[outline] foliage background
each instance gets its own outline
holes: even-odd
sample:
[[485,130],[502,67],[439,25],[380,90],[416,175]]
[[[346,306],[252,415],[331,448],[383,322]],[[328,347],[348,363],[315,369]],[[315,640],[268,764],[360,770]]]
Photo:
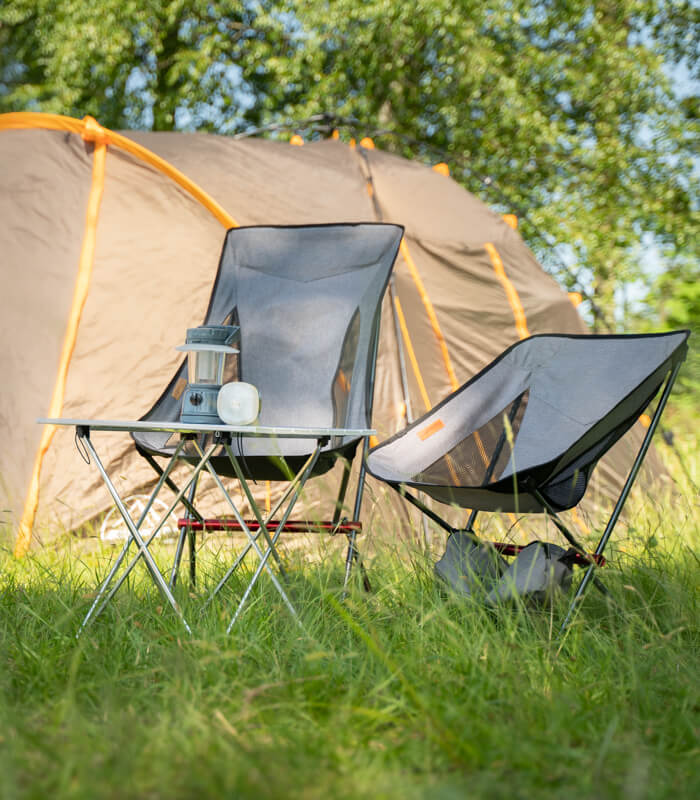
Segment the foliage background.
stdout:
[[[698,196],[698,81],[700,77],[700,5],[692,0],[501,0],[486,4],[471,0],[247,0],[9,0],[0,7],[0,111],[40,110],[80,117],[91,113],[106,127],[219,132],[233,135],[274,124],[267,135],[284,136],[297,130],[312,138],[328,134],[343,119],[342,135],[374,135],[379,146],[413,158],[448,161],[453,177],[497,209],[520,216],[521,232],[548,271],[587,299],[582,309],[597,330],[690,327],[700,336],[700,204]],[[694,353],[681,381],[692,403],[700,390],[700,359]],[[312,125],[309,117],[334,115]]]
[[[332,594],[342,582],[336,553],[313,564],[292,561],[291,569],[307,632],[300,636],[269,586],[261,585],[233,638],[224,635],[233,600],[228,596],[199,618],[201,599],[180,584],[178,598],[197,624],[195,637],[186,639],[143,573],[80,641],[74,633],[114,552],[44,549],[21,562],[11,558],[8,530],[0,532],[0,797],[432,797],[697,797],[699,740],[697,450],[691,421],[668,459],[679,459],[678,497],[639,496],[623,547],[613,549],[606,577],[615,605],[591,592],[564,643],[555,637],[562,604],[543,614],[524,607],[496,616],[440,596],[423,553],[388,553],[371,564],[376,594],[354,593],[345,607]],[[431,163],[447,161],[455,178],[498,210],[518,213],[523,235],[543,263],[568,288],[584,292],[589,320],[600,329],[692,328],[700,338],[699,210],[697,176],[700,9],[692,0],[403,0],[244,0],[5,0],[0,6],[0,112],[30,110],[96,117],[105,127],[214,132],[233,135],[276,124],[266,135],[320,137],[338,124],[342,137],[373,135],[380,147]],[[700,361],[695,347],[682,374],[690,420],[700,392]],[[227,563],[202,556],[202,587],[213,585]]]

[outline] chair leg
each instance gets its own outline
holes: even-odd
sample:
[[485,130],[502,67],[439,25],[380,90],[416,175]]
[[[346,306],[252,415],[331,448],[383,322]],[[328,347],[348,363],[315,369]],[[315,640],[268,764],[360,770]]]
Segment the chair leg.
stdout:
[[[595,555],[602,555],[619,517],[648,450],[664,409],[681,366],[681,361],[673,367],[668,377],[661,397],[659,401],[648,429],[614,509],[595,551]],[[568,626],[575,610],[581,601],[589,583],[594,580],[595,564],[591,564],[585,572],[570,606],[559,633],[563,633]]]
[[[412,495],[402,486],[391,484],[394,489],[398,492],[401,497],[407,500],[429,518],[449,534],[460,531],[461,530],[450,525],[441,517],[416,497]],[[463,532],[471,533],[475,540],[479,538],[467,527]]]
[[359,550],[356,545],[356,533],[353,529],[351,533],[347,534],[348,544],[345,566],[345,573],[343,589],[343,596],[347,595],[347,588],[352,568],[353,562],[357,561],[361,575],[364,590],[369,593],[373,590],[368,575],[367,571],[363,563]]
[[190,581],[190,586],[193,591],[196,586],[196,531],[190,527],[188,530],[189,565]]
[[351,471],[351,466],[350,462],[344,459],[343,462],[343,473],[335,506],[335,508],[332,520],[333,525],[337,525],[340,522],[342,511]]
[[[555,525],[569,543],[584,559],[595,567],[595,564],[587,552],[580,544],[558,515],[556,511],[541,493],[536,489],[532,489],[532,494],[542,505],[545,508]],[[593,584],[605,597],[610,597],[610,594],[602,582],[597,577],[592,577]]]
[[478,509],[472,509],[468,518],[465,529],[466,532],[474,534],[474,523],[478,514]]
[[176,585],[183,549],[188,527],[187,525],[182,525],[179,530],[178,539],[169,581],[169,585],[172,591]]
[[[356,545],[356,531],[353,530],[348,536],[348,547],[346,555],[343,589],[342,596],[344,600],[347,595],[349,579],[354,561],[357,561],[363,580],[363,586],[366,591],[371,591],[371,586],[367,573]],[[361,463],[353,512],[353,520],[359,520],[366,477],[366,459],[369,445],[367,437],[364,437],[361,455]]]
[[[169,584],[172,590],[176,584],[181,562],[184,546],[185,537],[187,536],[190,541],[190,579],[191,587],[194,588],[195,582],[192,572],[193,548],[192,538],[194,533],[188,524],[180,528],[177,546],[170,578]],[[193,518],[189,509],[193,506],[198,481],[198,477],[193,480],[188,493],[188,501],[186,505],[185,519],[189,520]]]

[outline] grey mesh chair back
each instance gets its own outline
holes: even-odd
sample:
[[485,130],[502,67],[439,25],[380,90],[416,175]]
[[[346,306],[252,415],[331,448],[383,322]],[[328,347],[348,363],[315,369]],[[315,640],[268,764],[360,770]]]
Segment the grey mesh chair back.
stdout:
[[[513,345],[481,372],[412,425],[369,452],[367,463],[368,472],[389,484],[451,534],[460,534],[459,541],[476,541],[473,524],[478,511],[547,512],[573,547],[574,564],[589,565],[574,600],[576,604],[593,575],[593,567],[603,560],[603,552],[646,453],[687,350],[688,330],[661,334],[637,335],[536,335]],[[634,423],[663,385],[663,391],[639,452],[593,556],[584,551],[556,513],[576,506],[584,496],[594,465]],[[473,509],[464,529],[454,528],[409,491],[411,487],[443,503]],[[496,546],[505,553],[511,545]]]
[[[240,324],[241,337],[237,379],[254,384],[262,396],[260,424],[365,428],[370,426],[373,376],[381,303],[404,229],[397,225],[365,223],[299,226],[261,226],[231,229],[226,236],[205,324]],[[284,439],[276,440],[247,438],[234,444],[250,476],[273,480],[284,477],[270,456],[283,456],[292,468],[311,452],[314,441]],[[182,364],[157,402],[143,420],[179,420],[182,391],[186,382],[186,363]],[[339,453],[352,457],[358,440],[331,439],[316,467],[315,474],[328,470]],[[140,449],[151,454],[170,455],[167,435],[147,433],[133,436]],[[219,466],[226,471],[224,459]]]
[[684,356],[687,332],[636,336],[594,336],[536,335],[513,345],[475,377],[412,425],[372,450],[368,460],[368,471],[387,482],[416,487],[437,500],[471,508],[519,512],[542,512],[543,504],[530,491],[534,486],[556,510],[568,509],[580,503],[595,463],[633,424],[657,392],[671,365]]

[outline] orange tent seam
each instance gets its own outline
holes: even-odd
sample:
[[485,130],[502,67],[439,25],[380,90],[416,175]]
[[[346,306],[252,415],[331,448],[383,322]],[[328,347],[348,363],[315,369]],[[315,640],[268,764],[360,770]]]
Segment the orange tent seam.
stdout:
[[[57,417],[61,415],[70,363],[75,346],[83,310],[87,300],[94,259],[97,226],[104,187],[106,152],[106,143],[96,143],[93,159],[92,180],[86,215],[86,221],[77,278],[60,358],[58,372],[49,409],[48,416]],[[25,555],[30,545],[33,525],[39,501],[41,467],[56,430],[56,426],[44,426],[35,460],[14,551],[16,557],[21,557]]]
[[495,246],[491,242],[488,242],[483,245],[489,256],[495,272],[504,290],[514,316],[516,330],[520,339],[528,338],[530,334],[528,329],[526,316],[517,291],[507,275],[501,258]]
[[459,383],[453,368],[446,342],[442,332],[432,303],[418,271],[415,263],[411,255],[404,236],[401,241],[400,246],[400,251],[405,261],[421,298],[437,340],[452,389],[455,390],[459,388]]
[[432,407],[414,350],[401,304],[397,294],[394,295],[395,306],[400,327],[407,351],[424,405],[426,411],[429,411]]

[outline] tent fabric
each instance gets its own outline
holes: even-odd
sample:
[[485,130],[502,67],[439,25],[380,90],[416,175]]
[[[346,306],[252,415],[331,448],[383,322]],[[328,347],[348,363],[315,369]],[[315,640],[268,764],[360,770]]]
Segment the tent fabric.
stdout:
[[659,389],[672,364],[684,357],[688,331],[665,334],[588,336],[537,335],[513,345],[486,368],[416,422],[370,451],[366,467],[374,477],[392,484],[415,487],[440,502],[488,511],[541,512],[546,508],[532,493],[536,488],[557,512],[577,506],[584,496],[591,471],[604,452],[629,429]]
[[[106,151],[106,143],[102,140],[95,142],[90,194],[88,200],[85,227],[76,282],[62,347],[57,376],[55,381],[49,409],[49,416],[54,417],[60,416],[63,406],[67,376],[81,320],[83,310],[88,294],[94,258],[97,225],[104,186]],[[56,431],[56,426],[48,425],[43,428],[40,442],[35,458],[15,547],[16,555],[25,555],[31,541],[31,534],[39,500],[40,480],[44,457],[50,446]],[[92,133],[100,134],[93,129]]]
[[[523,308],[530,333],[587,333],[587,328],[557,283],[545,274],[517,232],[498,215],[443,174],[379,150],[353,149],[338,140],[294,146],[266,140],[238,140],[207,134],[125,132],[123,136],[177,168],[241,225],[277,225],[381,221],[405,225],[405,246],[428,293],[457,380],[463,383],[519,338],[511,306],[485,244],[493,245]],[[184,341],[186,330],[204,319],[216,272],[223,229],[221,221],[182,185],[131,153],[110,144],[107,151],[104,186],[90,287],[67,376],[63,417],[139,419],[153,404],[180,363],[174,347]],[[0,197],[3,285],[0,314],[3,337],[0,424],[4,437],[0,455],[0,520],[15,529],[21,515],[42,430],[34,421],[47,413],[55,381],[79,260],[91,179],[93,146],[74,131],[0,129]],[[74,452],[72,431],[58,430],[43,463],[36,529],[75,528],[110,507],[110,499],[94,473]],[[388,293],[383,300],[373,422],[381,440],[405,427],[407,400],[417,414],[426,411],[414,369],[407,363],[405,397],[398,353],[407,343],[394,324],[394,311]],[[454,390],[439,341],[403,252],[399,254],[392,280],[431,406]],[[154,476],[126,438],[102,433],[100,446],[107,466],[125,497],[150,485]],[[614,497],[641,438],[640,425],[600,464],[597,499]],[[648,474],[664,475],[658,459],[647,458]],[[311,492],[306,498],[307,509],[319,501]]]
[[[260,425],[356,428],[371,428],[371,399],[367,393],[373,377],[374,347],[380,307],[403,233],[401,226],[373,223],[359,224],[237,228],[227,232],[205,324],[240,324],[235,378],[255,385],[263,399],[259,419]],[[233,443],[234,453],[241,456],[242,470],[258,479],[283,480],[285,476],[270,457],[284,457],[296,473],[314,449],[316,440],[294,439],[244,438]],[[179,421],[183,394],[175,388],[186,383],[187,365],[184,361],[145,420]],[[323,448],[315,474],[329,470],[340,451],[352,459],[359,437],[332,437]],[[167,444],[171,434],[145,433],[132,435],[139,446],[152,454],[172,456],[175,446]],[[228,456],[215,453],[211,462],[220,474],[232,474]]]

